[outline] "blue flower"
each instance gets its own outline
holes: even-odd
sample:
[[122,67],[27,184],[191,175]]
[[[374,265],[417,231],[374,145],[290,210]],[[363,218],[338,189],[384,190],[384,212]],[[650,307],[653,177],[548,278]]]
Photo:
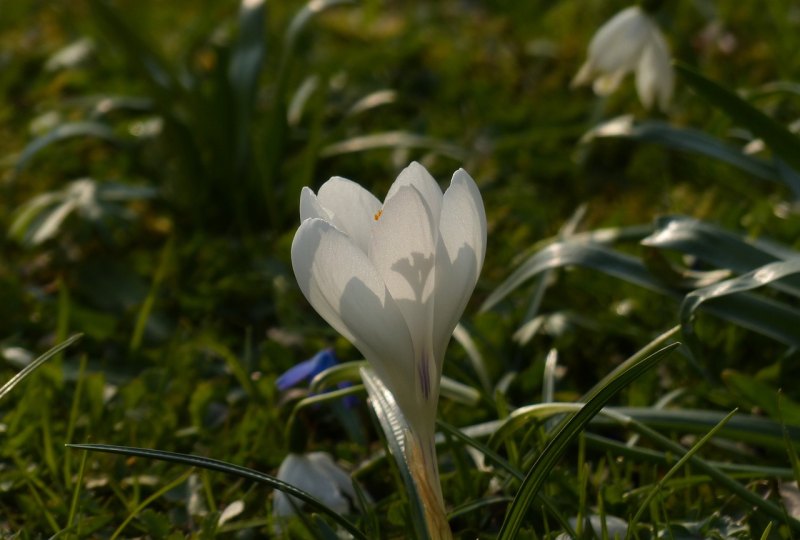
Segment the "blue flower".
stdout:
[[[329,368],[338,364],[338,360],[332,349],[328,348],[321,351],[311,358],[300,363],[294,366],[279,376],[276,381],[276,385],[279,390],[284,391],[305,381],[311,381],[315,376]],[[345,396],[343,401],[347,407],[355,407],[358,403],[358,398],[354,396]],[[337,384],[340,389],[349,387],[352,384],[345,382]]]
[[337,359],[332,349],[324,349],[311,358],[299,363],[280,375],[276,381],[276,385],[279,390],[285,391],[303,381],[310,381],[313,377],[338,363]]

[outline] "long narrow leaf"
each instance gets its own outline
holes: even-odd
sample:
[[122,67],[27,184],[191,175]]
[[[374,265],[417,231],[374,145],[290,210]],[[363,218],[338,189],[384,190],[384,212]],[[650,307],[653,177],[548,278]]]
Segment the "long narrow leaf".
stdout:
[[[642,245],[655,248],[672,250],[695,257],[720,269],[729,269],[740,274],[772,262],[800,257],[800,252],[777,243],[762,239],[751,239],[724,229],[710,223],[683,216],[665,216],[656,220],[656,229],[651,235],[641,241]],[[781,290],[800,296],[800,279],[788,280]]]
[[370,399],[370,403],[384,433],[390,452],[394,458],[406,489],[411,509],[412,525],[418,540],[425,540],[431,538],[421,497],[406,460],[405,447],[406,434],[409,430],[408,425],[390,391],[369,367],[362,367],[360,371],[362,378]]
[[685,64],[677,63],[675,67],[677,71],[694,90],[715,107],[719,108],[734,121],[742,125],[751,131],[758,137],[762,138],[772,151],[796,169],[800,171],[800,139],[774,120],[767,116],[734,93],[705,77]]
[[785,175],[778,164],[746,154],[741,149],[728,144],[700,130],[676,127],[665,122],[653,121],[634,123],[633,115],[625,115],[607,121],[595,127],[582,138],[580,142],[587,142],[599,138],[620,138],[657,144],[680,151],[692,153],[722,161],[758,178],[785,184],[793,191],[796,197],[800,197],[800,183],[796,176]]
[[304,502],[312,508],[328,516],[345,529],[356,538],[366,540],[365,536],[355,525],[335,511],[327,506],[312,495],[274,477],[255,470],[214,459],[205,457],[151,449],[101,444],[67,444],[66,447],[72,448],[146,458],[182,464],[224,473],[262,484],[281,491]]
[[0,402],[16,386],[32,373],[45,362],[65,349],[70,346],[82,337],[82,334],[76,334],[58,345],[52,348],[29,364],[4,384],[0,389]]
[[[693,433],[704,433],[720,422],[723,414],[717,411],[690,409],[657,409],[650,407],[606,407],[591,421],[595,426],[618,425],[621,417],[629,418],[655,429]],[[740,442],[781,450],[785,448],[782,427],[778,422],[763,417],[739,414],[727,423],[720,433],[721,436]],[[581,403],[550,403],[546,404],[536,404],[518,408],[501,424],[491,426],[491,436],[487,445],[491,448],[496,448],[505,439],[534,421],[541,422],[558,415],[577,412],[581,407]],[[800,448],[800,426],[786,426],[786,436]]]
[[549,269],[572,265],[588,267],[642,286],[656,292],[667,294],[671,292],[668,288],[653,277],[639,259],[613,250],[599,244],[573,241],[554,243],[540,251],[526,261],[518,268],[499,286],[492,293],[486,300],[481,308],[482,312],[490,309],[523,283],[534,276]]
[[[800,257],[793,260],[776,262],[765,265],[758,269],[738,277],[711,285],[688,294],[681,305],[680,313],[681,325],[685,335],[693,335],[692,317],[696,309],[706,302],[727,296],[745,292],[768,284],[794,274],[800,273]],[[776,302],[774,310],[763,323],[771,327],[778,327],[788,320],[800,321],[800,310]],[[800,325],[794,324],[786,328],[785,338],[792,346],[800,346]]]
[[51,131],[31,141],[21,152],[16,163],[15,173],[19,174],[27,165],[35,155],[45,148],[56,142],[72,138],[85,137],[100,139],[118,145],[122,145],[122,139],[116,136],[111,128],[104,123],[92,121],[82,121],[62,124],[58,126]]

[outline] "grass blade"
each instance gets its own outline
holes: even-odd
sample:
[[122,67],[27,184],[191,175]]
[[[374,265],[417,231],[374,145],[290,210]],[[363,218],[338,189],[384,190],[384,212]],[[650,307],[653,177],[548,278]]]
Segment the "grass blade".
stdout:
[[17,385],[32,373],[45,362],[71,345],[81,338],[83,334],[76,334],[58,345],[52,348],[32,362],[15,375],[0,388],[0,401]]
[[710,431],[696,442],[659,480],[657,484],[651,489],[640,505],[638,510],[628,524],[629,537],[631,531],[649,506],[650,502],[657,493],[662,489],[666,482],[686,464],[712,437],[736,414],[737,410],[735,409],[727,415]]
[[549,442],[528,472],[514,500],[509,508],[497,540],[509,540],[516,538],[531,503],[551,471],[572,441],[584,428],[588,423],[618,391],[648,370],[680,344],[673,343],[627,366],[626,371],[619,372],[613,380],[593,393],[581,410],[563,421],[556,434]]
[[54,143],[72,138],[83,137],[88,137],[100,139],[116,145],[122,145],[122,141],[109,126],[103,123],[91,121],[76,122],[61,124],[49,132],[31,141],[21,152],[16,163],[15,172],[17,176],[39,152]]
[[205,457],[151,449],[101,444],[66,444],[71,448],[125,455],[176,463],[220,472],[262,484],[281,491],[302,501],[315,510],[328,516],[358,539],[366,540],[366,538],[356,526],[345,518],[308,493],[297,488],[274,477],[254,470],[215,459]]
[[576,241],[569,241],[552,244],[529,258],[489,295],[481,308],[482,312],[490,309],[523,283],[534,276],[544,271],[564,266],[575,265],[592,268],[660,293],[669,294],[670,290],[652,276],[639,259],[613,250],[599,244]]
[[[793,260],[775,262],[768,264],[741,276],[714,284],[694,291],[688,294],[683,301],[680,310],[681,325],[684,335],[691,337],[694,333],[692,321],[695,310],[704,303],[726,296],[742,293],[768,284],[794,274],[800,273],[800,257]],[[785,331],[781,333],[782,341],[794,346],[800,346],[800,334],[797,330],[800,326],[800,311],[787,305],[775,302],[774,309],[768,311],[761,316],[765,317],[760,321],[765,333],[783,328]]]
[[653,143],[680,151],[692,153],[713,158],[735,167],[758,178],[785,184],[792,190],[796,197],[800,197],[800,184],[796,176],[784,175],[777,165],[766,160],[745,154],[742,150],[726,143],[700,130],[675,127],[665,122],[653,121],[634,123],[633,115],[624,115],[607,121],[595,127],[582,138],[581,142],[585,143],[600,138],[618,138]]
[[783,126],[754,107],[734,93],[705,77],[685,64],[675,63],[676,70],[694,90],[715,107],[721,110],[734,121],[742,125],[764,140],[774,153],[779,156],[794,168],[800,170],[800,140]]

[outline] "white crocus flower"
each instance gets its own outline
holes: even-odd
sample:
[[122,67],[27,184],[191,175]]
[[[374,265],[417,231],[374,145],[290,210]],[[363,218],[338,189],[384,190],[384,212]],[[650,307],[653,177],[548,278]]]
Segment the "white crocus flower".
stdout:
[[445,348],[475,286],[485,255],[487,227],[482,199],[474,180],[462,168],[454,173],[449,187],[444,194],[429,172],[418,163],[411,163],[393,183],[383,204],[357,183],[335,176],[322,186],[316,195],[308,187],[302,190],[300,204],[301,225],[292,243],[292,264],[301,289],[311,304],[326,321],[355,345],[391,392],[409,425],[413,440],[407,456],[422,458],[427,478],[416,478],[433,485],[421,487],[434,494],[443,510],[435,456],[435,418]]
[[[324,452],[313,452],[304,454],[289,453],[281,464],[277,474],[277,478],[314,496],[327,506],[338,513],[343,514],[349,513],[351,509],[351,503],[358,500],[349,475],[335,463],[330,455]],[[295,508],[302,508],[303,502],[280,491],[275,491],[273,506],[273,514],[279,519],[284,519],[295,514]]]
[[593,37],[588,47],[588,58],[573,80],[572,85],[577,86],[593,82],[593,90],[599,95],[607,95],[613,92],[628,73],[635,72],[637,91],[640,99],[645,107],[652,108],[657,101],[659,108],[666,111],[672,98],[674,83],[674,77],[669,49],[665,39],[654,20],[638,6],[632,6],[620,12],[601,27]]

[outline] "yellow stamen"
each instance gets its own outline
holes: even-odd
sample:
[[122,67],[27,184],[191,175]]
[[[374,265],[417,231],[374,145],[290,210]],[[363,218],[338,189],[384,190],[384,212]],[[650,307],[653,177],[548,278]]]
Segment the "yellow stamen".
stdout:
[[383,210],[381,208],[374,216],[374,220],[377,221],[379,220],[382,214]]

